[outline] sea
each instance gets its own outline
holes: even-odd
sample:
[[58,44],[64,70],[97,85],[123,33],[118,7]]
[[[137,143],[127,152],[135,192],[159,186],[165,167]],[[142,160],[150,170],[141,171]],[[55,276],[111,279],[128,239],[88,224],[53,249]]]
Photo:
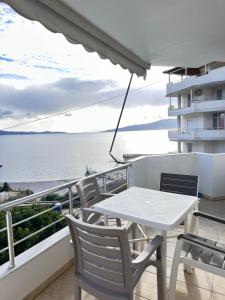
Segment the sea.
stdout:
[[[0,182],[27,182],[42,181],[71,179],[78,178],[84,175],[86,168],[96,171],[102,171],[114,167],[115,163],[109,155],[109,151],[113,136],[113,132],[99,132],[97,133],[50,134],[20,135],[14,135],[0,136],[0,163],[2,166],[0,169]],[[148,131],[139,131],[119,132],[115,141],[112,153],[119,160],[123,160],[123,154],[159,154],[176,152],[177,148],[176,143],[168,140],[168,135],[167,130],[150,130]]]

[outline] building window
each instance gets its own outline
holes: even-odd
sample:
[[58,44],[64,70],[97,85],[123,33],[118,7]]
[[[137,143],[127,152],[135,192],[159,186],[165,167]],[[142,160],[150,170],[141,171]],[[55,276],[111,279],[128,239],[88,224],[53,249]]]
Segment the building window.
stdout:
[[218,114],[217,113],[213,113],[213,129],[217,129],[218,119]]
[[224,129],[224,112],[220,113],[219,114],[219,129]]
[[222,89],[218,89],[216,92],[216,98],[217,100],[221,100],[222,98]]
[[192,95],[188,94],[188,107],[191,107],[191,96]]
[[187,152],[190,153],[192,152],[192,143],[187,143]]
[[220,129],[224,129],[224,125],[225,113],[223,112],[219,113],[213,113],[213,129],[215,130]]

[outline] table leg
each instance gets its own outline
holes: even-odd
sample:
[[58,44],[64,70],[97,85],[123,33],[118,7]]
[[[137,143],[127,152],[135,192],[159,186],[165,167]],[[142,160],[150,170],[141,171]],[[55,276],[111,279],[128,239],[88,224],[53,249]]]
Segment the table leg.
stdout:
[[192,212],[191,220],[190,221],[190,225],[189,232],[194,234],[198,235],[198,225],[199,227],[198,221],[198,217],[194,217],[193,214],[193,213],[198,211],[198,202]]
[[105,226],[108,226],[108,216],[106,215],[104,215],[104,222]]
[[185,217],[184,224],[184,233],[188,233],[189,231],[189,222],[190,214],[189,214]]
[[[188,221],[190,220],[192,216],[189,215],[192,214],[192,210],[191,213],[189,213],[186,217],[184,221],[184,233],[188,233],[189,231],[190,222]],[[184,271],[185,271],[190,274],[192,273],[192,269],[190,265],[188,265],[184,264],[183,267]]]
[[162,234],[164,241],[163,239],[162,246],[162,256],[161,260],[162,259],[163,271],[164,275],[163,273],[164,289],[164,299],[168,298],[166,297],[167,293],[167,231],[163,230],[162,230],[161,234]]

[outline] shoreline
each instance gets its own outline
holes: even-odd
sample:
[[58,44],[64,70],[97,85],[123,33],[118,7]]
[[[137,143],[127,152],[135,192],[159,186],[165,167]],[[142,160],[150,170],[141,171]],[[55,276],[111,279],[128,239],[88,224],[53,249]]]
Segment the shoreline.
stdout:
[[[33,193],[41,192],[41,191],[49,189],[63,184],[66,183],[79,179],[80,178],[73,178],[69,179],[54,180],[36,181],[29,181],[13,182],[7,181],[7,182],[12,189],[15,190],[22,190],[29,189],[33,191]],[[0,182],[0,186],[2,186],[4,182]]]

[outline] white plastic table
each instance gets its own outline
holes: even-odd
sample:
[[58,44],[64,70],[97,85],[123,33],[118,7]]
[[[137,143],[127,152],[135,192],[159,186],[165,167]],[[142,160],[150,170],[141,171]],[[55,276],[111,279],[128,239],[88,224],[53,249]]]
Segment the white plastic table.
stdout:
[[164,238],[162,249],[162,258],[164,269],[164,275],[165,289],[166,287],[166,268],[167,246],[167,231],[172,230],[183,221],[185,225],[183,230],[188,231],[188,217],[190,212],[197,207],[198,202],[198,198],[196,197],[178,194],[164,192],[148,189],[136,187],[132,187],[124,191],[98,203],[94,207],[95,211],[111,217],[115,217],[130,221],[134,223],[144,225],[161,230],[161,233]]

